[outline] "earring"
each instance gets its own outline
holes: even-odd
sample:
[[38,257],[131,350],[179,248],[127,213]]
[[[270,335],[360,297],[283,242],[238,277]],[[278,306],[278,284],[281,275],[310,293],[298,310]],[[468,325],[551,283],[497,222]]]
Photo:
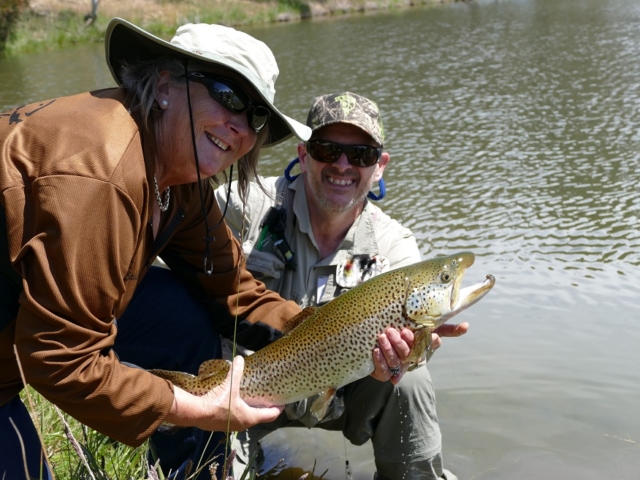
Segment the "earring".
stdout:
[[162,109],[167,109],[167,108],[169,104],[168,100],[164,99],[160,102],[161,104]]

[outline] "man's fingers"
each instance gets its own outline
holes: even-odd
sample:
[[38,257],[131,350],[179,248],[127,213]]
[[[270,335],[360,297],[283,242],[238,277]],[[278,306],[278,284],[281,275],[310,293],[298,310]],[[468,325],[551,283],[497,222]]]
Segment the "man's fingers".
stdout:
[[459,324],[443,324],[433,332],[442,337],[457,337],[463,335],[468,331],[469,327],[468,322],[464,322]]
[[400,362],[396,353],[387,334],[381,334],[378,338],[378,343],[379,349],[383,357],[381,361],[381,366],[387,366],[391,368],[399,366]]
[[412,347],[415,337],[414,332],[410,330],[407,328],[403,328],[400,332],[400,334],[402,338],[408,345]]
[[384,356],[379,347],[375,347],[372,353],[372,355],[374,362],[374,371],[371,375],[376,379],[380,381],[386,381],[390,376],[386,362]]
[[410,330],[406,329],[399,331],[394,328],[388,328],[386,331],[386,335],[392,347],[394,356],[399,359],[400,363],[406,359],[410,353],[413,342],[413,334]]

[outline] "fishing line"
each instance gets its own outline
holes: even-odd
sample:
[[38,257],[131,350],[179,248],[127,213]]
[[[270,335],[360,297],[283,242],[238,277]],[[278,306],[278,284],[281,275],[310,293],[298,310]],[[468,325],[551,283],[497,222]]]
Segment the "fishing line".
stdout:
[[[236,310],[234,320],[234,325],[230,368],[231,372],[229,389],[231,390],[233,386],[234,378],[233,360],[236,356],[237,334],[239,302],[240,280],[240,260],[243,255],[242,246],[244,242],[245,218],[245,211],[246,205],[243,201],[242,214],[242,226],[240,234],[240,245],[239,256],[236,275],[237,288],[236,295]],[[224,459],[224,465],[223,469],[226,475],[227,467],[227,460],[231,454],[230,449],[230,444],[234,441],[230,438],[237,436],[237,432],[231,432],[230,428],[231,410],[231,394],[229,395],[228,410],[227,427],[225,432],[226,436]],[[229,181],[226,200],[225,213],[230,199],[231,191],[231,181]],[[238,473],[234,472],[234,475]]]
[[345,451],[345,470],[346,480],[353,480],[352,478],[352,474],[350,466],[350,463],[348,459],[347,448],[346,439],[343,434],[344,449]]

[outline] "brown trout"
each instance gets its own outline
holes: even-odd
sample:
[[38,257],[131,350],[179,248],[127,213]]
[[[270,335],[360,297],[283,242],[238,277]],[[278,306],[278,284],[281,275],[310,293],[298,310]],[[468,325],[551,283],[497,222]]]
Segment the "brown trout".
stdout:
[[[450,256],[438,257],[384,273],[367,280],[321,307],[310,307],[305,309],[288,323],[287,333],[281,338],[246,358],[240,389],[241,395],[246,402],[255,406],[268,406],[289,404],[320,393],[310,408],[316,419],[322,419],[326,409],[338,388],[371,374],[374,370],[372,351],[379,335],[389,327],[408,328],[414,332],[415,340],[408,361],[417,363],[431,343],[431,332],[458,313],[477,302],[495,285],[495,278],[488,274],[484,282],[462,289],[461,284],[465,272],[474,262],[474,255],[468,251]],[[195,395],[202,395],[221,383],[227,375],[230,363],[224,360],[210,360],[202,364],[197,375],[153,369],[152,373],[169,380],[174,384]]]

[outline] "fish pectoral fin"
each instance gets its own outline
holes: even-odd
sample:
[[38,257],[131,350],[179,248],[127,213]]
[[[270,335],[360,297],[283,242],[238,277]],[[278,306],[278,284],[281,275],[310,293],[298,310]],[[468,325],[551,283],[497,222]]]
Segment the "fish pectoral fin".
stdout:
[[326,414],[329,406],[334,397],[337,390],[335,388],[331,388],[319,393],[313,402],[310,408],[310,413],[318,422],[322,420]]
[[281,331],[286,335],[292,331],[301,324],[309,317],[314,314],[318,307],[306,307],[302,311],[292,318],[285,322],[283,326]]
[[200,366],[198,372],[198,376],[202,376],[216,374],[223,371],[225,376],[229,369],[230,363],[229,361],[221,359],[214,359],[203,362]]
[[414,331],[414,341],[413,346],[406,360],[413,365],[417,365],[423,357],[425,353],[430,345],[432,340],[432,332],[429,328],[425,328]]

